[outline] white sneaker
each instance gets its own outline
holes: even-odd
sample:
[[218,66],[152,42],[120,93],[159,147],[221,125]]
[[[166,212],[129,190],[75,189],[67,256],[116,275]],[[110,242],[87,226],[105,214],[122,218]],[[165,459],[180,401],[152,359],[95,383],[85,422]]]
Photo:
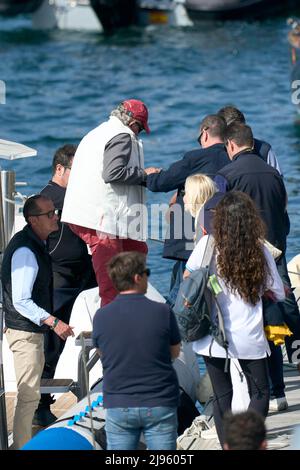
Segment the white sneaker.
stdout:
[[280,398],[277,398],[270,400],[269,405],[269,411],[282,411],[287,409],[288,408],[288,404],[285,396]]

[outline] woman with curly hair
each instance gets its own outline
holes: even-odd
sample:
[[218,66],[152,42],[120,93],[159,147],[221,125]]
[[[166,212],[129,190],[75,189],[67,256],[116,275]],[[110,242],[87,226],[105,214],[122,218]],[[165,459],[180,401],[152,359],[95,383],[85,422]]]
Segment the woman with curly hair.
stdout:
[[[274,298],[278,301],[285,299],[285,292],[274,261],[268,249],[264,247],[262,240],[265,236],[265,227],[251,198],[243,192],[233,191],[226,194],[216,206],[213,222],[213,232],[215,243],[215,249],[210,271],[216,275],[222,291],[218,296],[223,318],[229,346],[228,351],[229,357],[238,359],[247,381],[250,398],[249,408],[253,409],[265,417],[268,413],[269,399],[269,389],[267,363],[267,355],[271,353],[264,332],[262,306],[262,296],[267,290],[271,291]],[[233,393],[230,372],[225,371],[226,352],[209,334],[193,344],[194,351],[203,356],[212,383],[214,394],[214,418],[219,439],[222,446],[224,442],[222,421],[224,413],[231,409],[231,404]],[[187,263],[185,276],[200,267],[208,237],[204,236],[197,244]],[[216,322],[216,316],[213,310],[212,319]]]

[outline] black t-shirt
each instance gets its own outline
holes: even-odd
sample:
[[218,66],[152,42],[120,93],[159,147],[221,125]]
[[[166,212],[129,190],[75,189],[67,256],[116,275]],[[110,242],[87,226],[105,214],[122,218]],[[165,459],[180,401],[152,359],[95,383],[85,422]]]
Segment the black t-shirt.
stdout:
[[170,351],[170,346],[180,343],[180,336],[175,316],[167,304],[151,301],[141,294],[123,294],[117,296],[113,302],[98,310],[94,318],[93,327],[93,341],[95,346],[100,349],[102,354],[101,358],[104,374],[103,384],[104,404],[105,408],[126,407],[148,407],[167,406],[174,407],[178,406],[179,388],[176,373],[172,366]]
[[[68,279],[70,287],[77,287],[81,284],[84,277],[89,279],[93,270],[92,267],[86,244],[76,235],[72,231],[67,224],[58,221],[59,230],[51,233],[48,238],[47,242],[48,250],[52,259],[53,272],[58,273]],[[60,186],[53,181],[49,181],[47,185],[42,189],[41,194],[51,199],[56,209],[62,210],[66,191],[66,189]]]

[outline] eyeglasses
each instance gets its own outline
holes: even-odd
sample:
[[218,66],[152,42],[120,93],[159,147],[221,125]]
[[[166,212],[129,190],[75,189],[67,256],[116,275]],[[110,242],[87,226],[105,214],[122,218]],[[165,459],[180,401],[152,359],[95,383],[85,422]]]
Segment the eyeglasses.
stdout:
[[54,209],[44,213],[34,214],[29,214],[29,216],[32,216],[37,217],[45,215],[50,219],[52,219],[55,215],[57,216],[59,215],[59,211],[58,209]]
[[202,143],[201,145],[201,139],[204,132],[205,131],[206,131],[210,128],[206,127],[205,128],[204,127],[200,133],[199,138],[198,136],[197,141],[201,147]]
[[203,130],[202,130],[198,138],[197,137],[197,141],[201,147],[201,139],[203,134]]
[[67,169],[71,170],[72,167],[70,166],[64,166],[65,169]]
[[144,130],[144,129],[143,125],[138,121],[134,121],[135,124],[137,125],[139,133],[140,132]]
[[150,269],[148,268],[147,268],[138,274],[142,275],[145,274],[146,274],[147,277],[149,277],[151,273]]

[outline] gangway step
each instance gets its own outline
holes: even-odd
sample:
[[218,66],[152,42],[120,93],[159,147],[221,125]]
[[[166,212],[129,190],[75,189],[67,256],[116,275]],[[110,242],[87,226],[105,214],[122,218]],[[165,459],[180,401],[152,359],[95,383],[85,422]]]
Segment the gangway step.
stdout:
[[40,392],[41,394],[52,393],[66,393],[73,390],[71,390],[71,389],[74,383],[73,379],[41,379]]
[[93,348],[92,331],[82,331],[75,339],[75,345],[78,346],[82,346],[86,347]]

